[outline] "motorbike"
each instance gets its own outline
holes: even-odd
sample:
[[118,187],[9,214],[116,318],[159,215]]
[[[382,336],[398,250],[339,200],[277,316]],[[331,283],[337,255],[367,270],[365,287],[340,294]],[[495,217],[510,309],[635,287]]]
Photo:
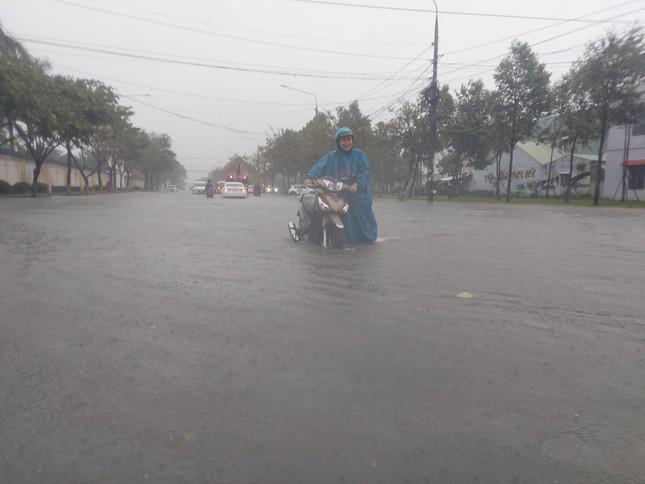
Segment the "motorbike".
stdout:
[[342,249],[345,242],[343,216],[348,212],[350,207],[341,193],[343,186],[342,182],[326,178],[312,180],[311,189],[298,195],[298,222],[289,222],[288,226],[290,235],[294,241],[299,242],[305,240],[319,244],[324,248]]
[[206,189],[206,197],[209,198],[213,198],[215,192],[214,187],[210,187]]

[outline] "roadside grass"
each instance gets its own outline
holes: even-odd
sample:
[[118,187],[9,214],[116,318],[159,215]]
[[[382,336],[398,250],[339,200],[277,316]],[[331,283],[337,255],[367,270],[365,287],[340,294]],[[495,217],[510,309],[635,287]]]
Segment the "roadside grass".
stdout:
[[[593,196],[578,196],[572,198],[568,203],[564,199],[557,197],[549,197],[548,199],[544,197],[511,197],[509,204],[520,205],[536,205],[559,206],[593,207]],[[488,196],[464,194],[460,196],[450,198],[445,195],[435,195],[434,199],[436,202],[490,204],[507,204],[504,197],[498,199],[493,196]],[[600,207],[633,208],[645,209],[645,200],[629,200],[625,202],[611,199],[601,198],[599,204]],[[378,198],[398,198],[395,194],[374,194]],[[424,201],[426,200],[425,196],[413,197],[413,200]]]

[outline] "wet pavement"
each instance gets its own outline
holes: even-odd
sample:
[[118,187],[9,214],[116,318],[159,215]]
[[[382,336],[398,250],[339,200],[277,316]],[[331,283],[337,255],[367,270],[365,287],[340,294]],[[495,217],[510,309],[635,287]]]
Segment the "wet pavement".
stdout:
[[0,200],[0,483],[530,483],[645,483],[645,212],[635,210],[410,202],[375,200],[380,239],[376,245],[335,252],[290,242],[285,223],[295,215],[295,198],[275,195],[243,200],[208,199],[183,192]]

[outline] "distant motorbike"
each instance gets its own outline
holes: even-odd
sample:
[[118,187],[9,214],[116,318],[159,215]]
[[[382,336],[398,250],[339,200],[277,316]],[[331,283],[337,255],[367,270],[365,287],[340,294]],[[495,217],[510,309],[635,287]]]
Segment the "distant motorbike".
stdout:
[[311,189],[298,195],[298,203],[297,222],[289,222],[288,227],[292,239],[297,242],[305,240],[319,244],[324,248],[342,249],[345,243],[344,225],[342,216],[349,211],[349,205],[345,200],[341,193],[343,186],[342,182],[326,178],[313,179]]
[[214,187],[210,187],[206,189],[206,197],[209,198],[213,198],[215,192]]

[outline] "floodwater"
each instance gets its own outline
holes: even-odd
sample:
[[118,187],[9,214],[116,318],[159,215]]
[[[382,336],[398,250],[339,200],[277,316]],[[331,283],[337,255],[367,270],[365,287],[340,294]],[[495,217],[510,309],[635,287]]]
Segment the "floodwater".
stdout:
[[372,246],[334,252],[291,242],[285,225],[295,214],[295,198],[277,195],[241,200],[208,199],[183,192],[0,200],[0,483],[9,483],[472,483],[643,483],[645,474],[645,212],[636,210],[485,205],[374,200],[380,239]]

